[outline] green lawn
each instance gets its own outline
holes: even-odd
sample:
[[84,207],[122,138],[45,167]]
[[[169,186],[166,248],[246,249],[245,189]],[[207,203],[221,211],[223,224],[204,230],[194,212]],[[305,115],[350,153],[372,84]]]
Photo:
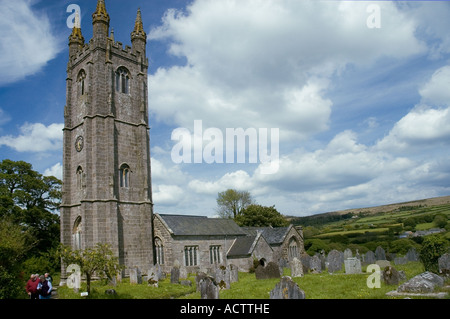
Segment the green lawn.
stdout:
[[[346,275],[342,271],[334,274],[325,273],[319,274],[308,274],[294,280],[305,293],[307,299],[391,299],[384,294],[392,290],[396,290],[397,286],[387,286],[381,280],[381,288],[368,288],[366,283],[369,274]],[[90,297],[94,299],[106,299],[110,298],[125,299],[176,299],[180,298],[187,299],[200,299],[200,294],[196,292],[194,277],[192,274],[189,278],[193,283],[192,287],[188,287],[177,284],[170,284],[170,279],[168,278],[160,282],[158,288],[150,287],[146,284],[130,285],[126,279],[115,287],[105,285],[101,282],[93,282],[92,287],[92,293]],[[239,273],[239,281],[231,285],[231,289],[220,291],[220,299],[269,299],[269,293],[279,281],[279,279],[256,280],[255,275],[248,273]],[[404,265],[396,265],[396,269],[404,271],[408,279],[424,271],[423,265],[419,262],[411,262]],[[60,299],[84,299],[67,287],[60,287],[57,292]],[[104,294],[105,290],[114,288],[117,292],[117,296],[113,297]],[[290,275],[290,270],[286,268],[283,275]]]

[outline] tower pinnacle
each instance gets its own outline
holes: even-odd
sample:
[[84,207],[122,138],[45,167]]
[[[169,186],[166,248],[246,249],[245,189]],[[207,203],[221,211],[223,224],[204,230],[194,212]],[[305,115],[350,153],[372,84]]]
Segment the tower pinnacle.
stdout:
[[144,30],[143,25],[140,8],[139,10],[138,8],[137,15],[135,22],[135,26],[133,31],[131,34],[132,41],[133,39],[139,38],[145,41],[146,41],[146,34]]

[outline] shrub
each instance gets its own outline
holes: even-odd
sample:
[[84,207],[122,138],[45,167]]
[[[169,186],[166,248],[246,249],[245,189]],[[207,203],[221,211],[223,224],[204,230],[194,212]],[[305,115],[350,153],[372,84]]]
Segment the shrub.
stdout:
[[420,259],[424,265],[425,269],[434,273],[438,273],[438,258],[442,255],[447,252],[448,247],[448,243],[446,239],[441,236],[437,235],[431,235],[425,237],[420,252]]

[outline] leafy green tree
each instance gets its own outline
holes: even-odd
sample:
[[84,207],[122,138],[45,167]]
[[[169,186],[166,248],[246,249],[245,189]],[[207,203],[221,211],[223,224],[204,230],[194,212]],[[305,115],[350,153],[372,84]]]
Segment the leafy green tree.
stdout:
[[444,215],[436,215],[433,221],[433,222],[436,226],[437,227],[441,228],[445,228],[447,224],[448,220],[448,218]]
[[235,218],[240,215],[243,209],[244,209],[253,203],[250,193],[247,191],[239,191],[232,189],[228,189],[228,190],[218,193],[217,201],[218,209],[218,213],[221,217],[226,218]]
[[312,256],[313,255],[317,252],[321,252],[321,250],[325,250],[323,251],[328,252],[331,250],[327,243],[323,240],[319,239],[307,239],[309,240],[305,240],[304,245],[305,249],[308,254]]
[[0,218],[6,218],[21,226],[36,238],[36,243],[35,248],[32,253],[36,254],[58,246],[60,237],[59,224],[59,217],[55,212],[59,207],[61,196],[61,188],[62,182],[58,179],[52,176],[44,176],[32,169],[32,165],[23,161],[14,161],[6,159],[0,162]]
[[66,266],[73,264],[77,264],[80,268],[81,273],[85,275],[87,286],[87,291],[90,295],[90,284],[94,274],[101,278],[107,278],[111,279],[116,276],[124,268],[119,263],[118,257],[114,256],[113,252],[108,244],[103,244],[99,243],[93,247],[82,250],[73,250],[69,247],[61,245],[60,248],[60,256]]
[[424,265],[425,269],[434,273],[438,273],[438,260],[443,254],[447,252],[448,248],[448,241],[440,235],[430,235],[425,237],[423,241],[422,246],[419,252],[420,259]]
[[257,227],[264,227],[268,226],[277,227],[283,227],[289,225],[289,222],[276,210],[274,206],[267,207],[255,204],[252,204],[242,210],[240,214],[234,219],[238,225],[242,226]]

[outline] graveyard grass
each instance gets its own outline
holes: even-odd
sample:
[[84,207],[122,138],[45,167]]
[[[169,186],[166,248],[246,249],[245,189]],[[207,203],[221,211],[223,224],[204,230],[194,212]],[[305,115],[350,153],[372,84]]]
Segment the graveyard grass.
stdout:
[[[308,273],[302,277],[292,278],[305,293],[307,299],[394,299],[386,295],[386,293],[396,289],[397,285],[385,285],[381,279],[381,288],[368,288],[366,283],[369,274],[364,272],[367,268],[363,267],[363,274],[346,275],[343,270],[333,274],[326,272],[315,274]],[[191,274],[188,279],[193,283],[191,287],[175,284],[170,284],[170,276],[159,283],[159,287],[149,287],[146,283],[133,285],[126,279],[115,287],[105,285],[104,280],[92,283],[90,299],[200,299],[200,293],[196,292],[195,281],[195,275]],[[257,280],[253,273],[239,273],[239,281],[231,284],[231,289],[220,291],[220,299],[268,299],[270,292],[281,279],[271,279]],[[423,265],[419,262],[410,262],[403,265],[396,265],[396,269],[404,271],[408,280],[424,271]],[[59,299],[81,299],[87,297],[82,297],[66,287],[58,287],[58,295]],[[113,296],[105,294],[106,289],[116,289],[117,295]],[[290,269],[284,268],[284,275],[290,276]],[[82,286],[81,291],[86,287]]]

